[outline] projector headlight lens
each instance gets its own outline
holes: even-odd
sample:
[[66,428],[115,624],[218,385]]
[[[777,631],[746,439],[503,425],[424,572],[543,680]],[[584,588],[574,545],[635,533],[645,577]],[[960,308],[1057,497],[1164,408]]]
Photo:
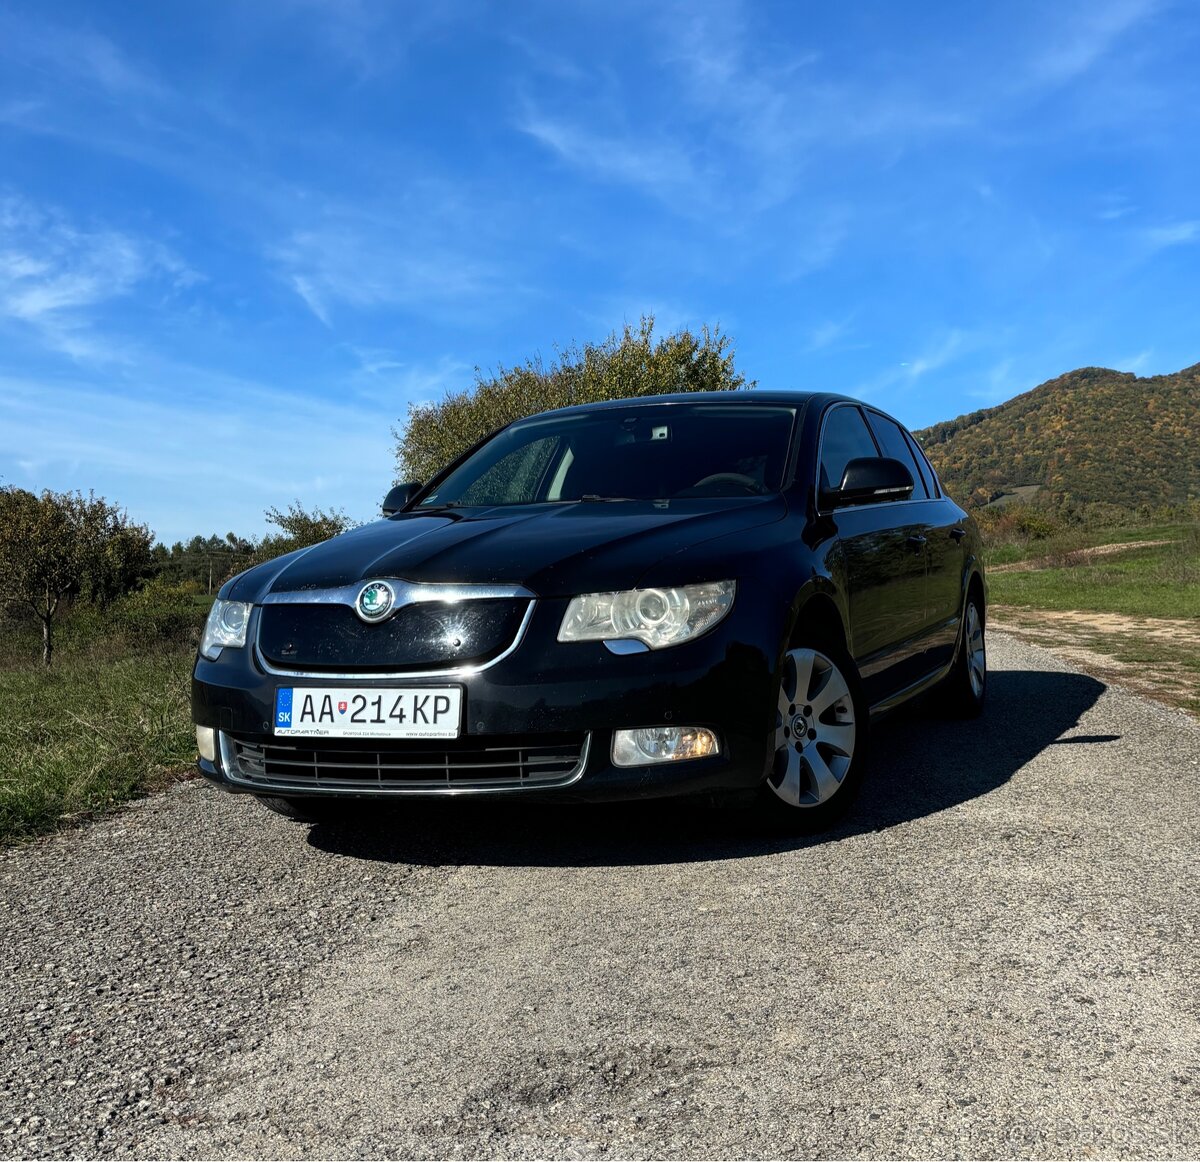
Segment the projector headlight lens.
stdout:
[[581,595],[572,599],[564,616],[558,635],[559,642],[630,639],[641,641],[651,649],[665,648],[692,639],[716,625],[732,608],[736,586],[734,581],[702,583],[675,588],[651,588]]
[[612,759],[614,766],[630,767],[700,758],[719,754],[719,743],[714,733],[706,728],[662,726],[616,731],[613,736]]
[[223,647],[244,647],[252,605],[247,603],[217,599],[214,603],[206,623],[200,647],[201,654],[210,660],[216,660]]

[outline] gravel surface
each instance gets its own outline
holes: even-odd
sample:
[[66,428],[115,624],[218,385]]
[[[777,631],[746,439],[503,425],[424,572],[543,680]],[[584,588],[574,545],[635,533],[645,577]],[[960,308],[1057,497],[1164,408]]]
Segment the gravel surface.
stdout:
[[871,780],[847,824],[816,840],[762,839],[737,812],[647,805],[576,809],[414,808],[371,825],[304,828],[199,783],[184,784],[84,829],[0,853],[0,1152],[12,1156],[212,1157],[409,1156],[1081,1156],[1194,1157],[1200,1153],[1200,982],[1197,971],[1200,728],[1185,716],[1071,671],[1044,651],[993,635],[991,704],[981,724],[956,724],[913,713],[879,726]]

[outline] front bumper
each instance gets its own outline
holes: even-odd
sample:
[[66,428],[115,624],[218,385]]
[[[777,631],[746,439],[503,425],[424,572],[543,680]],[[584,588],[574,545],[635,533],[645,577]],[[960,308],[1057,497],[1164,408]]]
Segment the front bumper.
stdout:
[[[718,626],[698,640],[660,651],[615,656],[601,643],[559,643],[556,639],[566,599],[538,599],[518,647],[493,665],[475,672],[443,672],[430,677],[375,679],[364,675],[344,684],[413,687],[459,684],[463,689],[462,745],[573,736],[586,739],[578,769],[552,785],[410,787],[272,786],[242,777],[235,753],[237,746],[270,747],[275,688],[337,685],[326,675],[286,679],[268,673],[252,646],[223,652],[216,661],[199,658],[191,689],[194,722],[217,729],[221,742],[216,762],[200,761],[201,774],[231,791],[292,796],[404,797],[450,795],[590,801],[646,798],[755,788],[764,777],[772,754],[776,653],[782,630],[741,593],[734,609]],[[707,727],[717,733],[722,753],[701,759],[628,768],[611,764],[613,731],[666,724]],[[405,742],[377,744],[402,752]],[[252,618],[248,640],[255,641],[257,628]]]

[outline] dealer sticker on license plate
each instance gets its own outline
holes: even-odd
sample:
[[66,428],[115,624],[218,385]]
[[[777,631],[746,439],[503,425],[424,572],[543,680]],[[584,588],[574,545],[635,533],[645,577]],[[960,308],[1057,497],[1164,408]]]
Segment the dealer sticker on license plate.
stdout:
[[462,691],[461,687],[417,688],[291,687],[276,690],[274,734],[292,737],[310,737],[444,739],[458,738],[460,730]]

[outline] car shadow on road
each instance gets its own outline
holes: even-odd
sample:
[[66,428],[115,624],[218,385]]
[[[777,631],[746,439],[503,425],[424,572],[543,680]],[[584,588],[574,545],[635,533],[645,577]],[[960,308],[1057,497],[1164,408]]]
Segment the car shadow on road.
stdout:
[[[1103,684],[1085,675],[1050,671],[1000,671],[989,675],[989,704],[981,719],[967,722],[942,719],[918,703],[874,725],[873,755],[865,785],[844,822],[816,837],[770,833],[751,809],[682,800],[662,800],[596,805],[549,805],[526,802],[412,801],[311,828],[308,841],[315,847],[356,859],[439,866],[619,866],[744,858],[825,843],[910,822],[986,794],[1003,785],[1031,759],[1075,726],[1104,690]],[[1081,735],[1068,740],[1083,745],[1106,745],[1120,736]]]

